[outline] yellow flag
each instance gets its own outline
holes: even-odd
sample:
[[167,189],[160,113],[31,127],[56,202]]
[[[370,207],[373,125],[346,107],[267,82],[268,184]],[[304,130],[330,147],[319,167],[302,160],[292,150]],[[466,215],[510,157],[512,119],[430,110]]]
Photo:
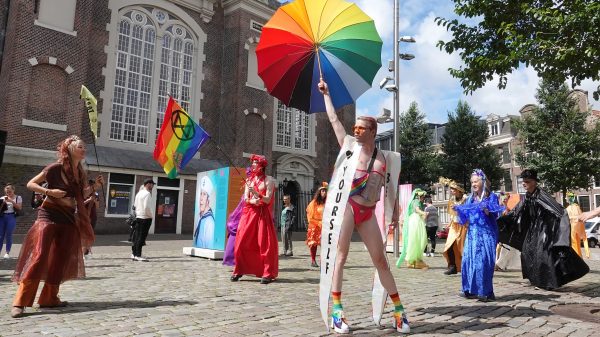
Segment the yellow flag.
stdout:
[[90,124],[90,128],[96,139],[97,137],[97,100],[92,94],[86,86],[82,85],[80,94],[80,98],[83,99],[88,112]]

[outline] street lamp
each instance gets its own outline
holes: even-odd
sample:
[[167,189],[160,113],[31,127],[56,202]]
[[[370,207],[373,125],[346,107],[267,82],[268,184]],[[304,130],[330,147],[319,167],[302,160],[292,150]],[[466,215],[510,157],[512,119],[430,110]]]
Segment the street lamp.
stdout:
[[382,113],[378,116],[376,118],[377,123],[382,124],[386,123],[393,122],[393,118],[391,118],[391,110],[384,108],[382,109]]
[[[393,56],[394,58],[393,65],[388,65],[388,69],[393,72],[394,88],[386,89],[393,92],[394,96],[393,102],[393,148],[392,146],[393,151],[398,152],[398,125],[400,109],[399,102],[399,59],[406,60],[412,60],[415,56],[411,54],[399,54],[399,42],[415,43],[415,39],[410,36],[399,36],[399,0],[394,0],[394,28],[393,26],[394,34]],[[393,252],[395,257],[399,257],[399,229],[397,226],[394,232]]]

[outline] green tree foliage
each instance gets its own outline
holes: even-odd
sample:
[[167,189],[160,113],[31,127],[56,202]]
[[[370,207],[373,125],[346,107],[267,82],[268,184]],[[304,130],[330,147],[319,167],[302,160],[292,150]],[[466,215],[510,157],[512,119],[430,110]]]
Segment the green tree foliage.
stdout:
[[439,164],[439,159],[431,145],[431,133],[425,120],[425,115],[421,113],[416,102],[412,102],[408,110],[401,114],[398,122],[399,134],[398,142],[402,156],[402,173],[400,178],[402,183],[421,184],[425,185],[437,180],[440,171]]
[[[600,10],[600,0],[507,0],[503,1],[491,0],[452,0],[455,4],[455,13],[465,18],[464,23],[456,19],[435,18],[436,23],[443,26],[452,33],[453,39],[447,42],[439,41],[437,45],[448,53],[459,52],[465,66],[458,69],[449,69],[451,75],[459,79],[466,93],[474,91],[493,79],[493,75],[499,75],[498,88],[505,88],[508,74],[522,65],[531,66],[543,80],[560,85],[570,78],[573,86],[577,86],[585,79],[600,80]],[[600,85],[593,94],[595,99],[600,99]]]
[[459,101],[455,112],[448,113],[448,122],[445,128],[445,132],[442,138],[442,175],[463,184],[468,191],[470,184],[470,177],[473,170],[479,168],[483,170],[491,184],[493,189],[497,189],[503,177],[503,171],[500,165],[501,158],[497,151],[494,147],[484,144],[488,138],[488,132],[487,125],[483,122],[472,112],[470,107],[467,102]]
[[516,160],[522,167],[537,170],[540,180],[544,183],[545,189],[553,193],[561,191],[565,197],[567,190],[586,189],[590,187],[593,177],[600,177],[600,152],[598,146],[600,142],[600,128],[598,124],[586,123],[589,116],[589,111],[580,111],[574,99],[569,96],[570,91],[566,84],[557,85],[542,81],[537,91],[536,97],[539,105],[530,112],[525,114],[515,125],[518,132],[518,138],[522,145],[522,149],[516,151]]

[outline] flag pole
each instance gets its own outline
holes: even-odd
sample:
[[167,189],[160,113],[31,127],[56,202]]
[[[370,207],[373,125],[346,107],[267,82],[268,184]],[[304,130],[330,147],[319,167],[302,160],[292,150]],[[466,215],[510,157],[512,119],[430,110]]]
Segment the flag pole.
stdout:
[[[97,137],[96,132],[98,130],[94,131],[92,119],[90,115],[90,111],[94,112],[94,116],[96,125],[97,125],[97,106],[95,109],[94,106],[97,105],[97,100],[85,85],[82,85],[80,92],[80,99],[83,99],[86,109],[88,113],[88,119],[90,127],[90,130],[93,136],[92,142],[96,159],[96,165],[98,168],[98,173],[101,174],[100,168],[97,150],[95,141]],[[104,185],[102,182],[101,185],[102,199],[105,200]],[[91,98],[96,102],[92,103]],[[84,98],[84,88],[86,94]]]
[[[233,167],[240,177],[244,176],[242,174],[236,166],[231,159],[227,154],[220,146],[220,145],[213,141],[212,138],[209,138],[209,142],[212,142],[216,148],[218,150],[222,153],[232,167]],[[251,187],[250,186],[248,183],[247,179],[242,179],[244,183],[247,187]]]

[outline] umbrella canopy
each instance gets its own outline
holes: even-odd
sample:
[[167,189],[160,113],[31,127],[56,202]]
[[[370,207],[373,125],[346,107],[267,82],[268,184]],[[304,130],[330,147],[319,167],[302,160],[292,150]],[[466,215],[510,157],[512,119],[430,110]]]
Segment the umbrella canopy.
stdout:
[[370,88],[374,77],[381,66],[381,53],[382,41],[377,32],[373,20],[354,4],[340,0],[297,0],[279,8],[262,29],[260,41],[256,49],[258,72],[270,94],[282,101],[285,105],[299,109],[309,113],[325,111],[324,100],[317,87],[321,76],[327,81],[335,109],[354,102],[363,93]]

